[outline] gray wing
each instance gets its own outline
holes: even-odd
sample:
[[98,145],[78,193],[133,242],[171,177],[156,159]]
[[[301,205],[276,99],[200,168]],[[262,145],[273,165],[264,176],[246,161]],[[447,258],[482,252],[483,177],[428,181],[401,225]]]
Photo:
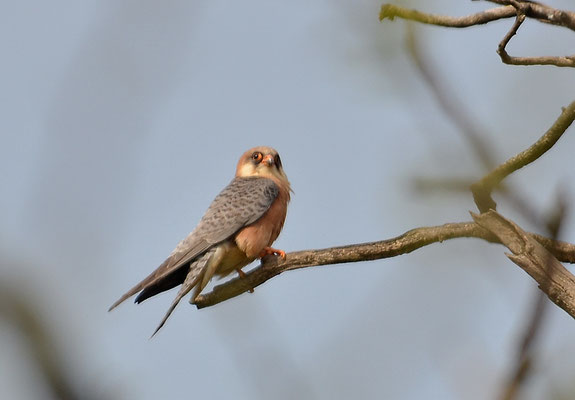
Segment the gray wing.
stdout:
[[[218,194],[200,221],[196,229],[180,242],[171,254],[156,270],[126,293],[109,308],[111,310],[128,298],[140,291],[144,290],[136,300],[138,302],[142,301],[151,296],[176,286],[184,281],[188,271],[178,272],[181,267],[186,265],[216,244],[224,241],[232,236],[242,228],[255,222],[267,211],[279,193],[278,187],[271,179],[255,177],[248,178],[236,178]],[[177,279],[168,279],[175,274]],[[145,294],[147,288],[151,289]]]

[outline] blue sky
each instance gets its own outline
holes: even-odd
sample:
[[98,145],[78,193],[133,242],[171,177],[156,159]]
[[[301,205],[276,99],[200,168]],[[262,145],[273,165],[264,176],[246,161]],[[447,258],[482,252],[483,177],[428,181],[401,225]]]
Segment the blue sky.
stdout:
[[[283,274],[250,293],[200,312],[184,300],[160,333],[148,339],[174,296],[173,291],[138,306],[127,302],[112,313],[105,312],[114,300],[163,261],[180,239],[192,230],[215,195],[231,180],[238,157],[251,146],[269,145],[278,149],[294,191],[284,231],[275,244],[288,252],[391,238],[415,227],[468,220],[474,205],[468,193],[420,193],[412,189],[416,177],[479,178],[483,172],[465,141],[439,107],[405,51],[405,22],[377,22],[380,3],[369,1],[267,2],[179,1],[10,2],[2,6],[0,17],[2,121],[0,223],[0,279],[24,296],[48,325],[76,386],[110,398],[149,399],[181,397],[307,399],[388,398],[483,399],[497,395],[517,351],[517,342],[537,288],[532,280],[505,257],[503,247],[463,239],[430,246],[408,255],[374,262],[322,267]],[[501,161],[533,143],[573,99],[575,78],[571,69],[503,66],[494,50],[512,21],[501,21],[465,30],[415,26],[425,56],[471,114]],[[528,384],[533,400],[552,387],[567,391],[575,371],[572,318],[550,305],[535,378]],[[568,130],[557,147],[509,181],[541,211],[551,210],[558,188],[572,195],[574,133]],[[7,323],[0,326],[0,384],[11,398],[39,398],[45,389],[18,332]],[[572,54],[570,33],[529,21],[511,43],[510,51],[517,54]],[[445,1],[399,3],[460,16],[489,7],[486,3]],[[529,229],[535,229],[503,201],[499,210]],[[575,241],[573,216],[565,221],[564,240]],[[568,7],[568,0],[553,5]]]

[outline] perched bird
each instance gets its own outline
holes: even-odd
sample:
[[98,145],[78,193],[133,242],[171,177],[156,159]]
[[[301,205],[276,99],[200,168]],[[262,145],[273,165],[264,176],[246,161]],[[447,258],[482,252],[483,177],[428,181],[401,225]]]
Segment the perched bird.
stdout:
[[170,255],[156,270],[126,293],[110,307],[110,311],[128,298],[139,292],[134,302],[139,303],[155,295],[182,284],[180,290],[154,334],[162,327],[179,302],[194,287],[191,303],[205,287],[214,275],[222,277],[236,271],[243,277],[242,268],[256,259],[269,254],[276,254],[285,259],[285,252],[270,247],[277,238],[284,224],[291,190],[289,182],[284,172],[278,152],[273,148],[262,146],[253,148],[245,152],[238,161],[235,177],[215,198],[195,229],[183,240],[177,246]]

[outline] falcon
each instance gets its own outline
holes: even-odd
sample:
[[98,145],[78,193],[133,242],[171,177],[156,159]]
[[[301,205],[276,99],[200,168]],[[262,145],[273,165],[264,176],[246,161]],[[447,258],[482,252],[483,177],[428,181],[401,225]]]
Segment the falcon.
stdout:
[[270,247],[282,230],[287,212],[291,188],[277,151],[270,147],[261,146],[250,149],[242,155],[237,164],[235,178],[215,198],[195,229],[177,245],[168,258],[153,272],[126,293],[110,307],[109,312],[130,297],[139,293],[134,302],[139,303],[155,295],[180,285],[181,287],[170,307],[152,336],[160,330],[182,298],[194,289],[190,302],[194,300],[206,286],[213,276],[225,277],[236,270],[240,276],[244,275],[242,268],[256,259],[273,253],[285,259],[285,252]]

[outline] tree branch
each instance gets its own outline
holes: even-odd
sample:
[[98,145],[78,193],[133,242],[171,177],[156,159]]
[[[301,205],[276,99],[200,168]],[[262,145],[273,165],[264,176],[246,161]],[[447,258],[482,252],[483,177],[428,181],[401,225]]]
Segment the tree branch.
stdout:
[[491,193],[496,186],[508,175],[538,159],[555,144],[575,119],[575,101],[565,108],[554,123],[540,139],[527,149],[504,162],[489,173],[471,187],[475,202],[479,210],[483,212],[496,208],[496,204],[491,197]]
[[521,57],[509,56],[505,51],[500,53],[500,57],[505,64],[514,65],[530,66],[531,65],[547,65],[561,67],[575,67],[575,55],[569,56],[551,56],[529,57]]
[[424,13],[413,9],[408,9],[398,6],[390,4],[384,4],[381,8],[379,19],[381,22],[385,19],[393,20],[395,17],[427,24],[447,27],[462,28],[483,24],[500,19],[512,17],[516,15],[516,11],[514,7],[510,6],[499,7],[491,9],[478,13],[462,17],[455,17]]
[[538,283],[540,288],[549,298],[553,302],[568,313],[571,317],[575,318],[575,278],[558,260],[554,255],[543,247],[532,235],[527,233],[514,223],[494,211],[490,211],[479,215],[472,214],[473,219],[481,226],[497,236],[498,240],[514,254],[506,254],[509,258],[526,272]]
[[[211,292],[198,296],[193,303],[199,308],[208,307],[237,296],[258,286],[270,279],[286,271],[316,266],[373,260],[387,258],[409,253],[422,247],[430,244],[456,238],[471,237],[479,238],[489,242],[498,243],[499,239],[488,230],[473,222],[450,223],[439,226],[417,228],[389,240],[317,250],[300,251],[287,254],[286,259],[282,260],[274,256],[269,256],[264,258],[261,265],[246,273],[245,277],[232,279],[220,285],[215,286]],[[536,234],[528,234],[535,240],[540,243],[559,259],[565,262],[575,263],[575,245],[569,243],[552,240]]]
[[575,31],[575,12],[560,10],[538,2],[521,0],[486,0],[486,1],[504,6],[511,6],[521,13],[530,18],[535,19],[541,22],[564,27]]
[[552,65],[560,67],[575,67],[575,56],[565,56],[561,57],[553,56],[529,57],[519,57],[511,56],[506,52],[506,47],[510,40],[517,32],[519,28],[524,21],[526,16],[518,10],[518,13],[515,22],[512,27],[499,44],[497,51],[501,59],[505,64],[514,65]]
[[503,63],[514,65],[551,65],[561,67],[575,67],[575,55],[569,56],[514,57],[509,55],[505,48],[511,37],[515,35],[519,27],[525,18],[531,18],[549,24],[575,30],[575,12],[559,10],[541,3],[523,0],[484,0],[489,2],[501,5],[502,6],[478,13],[462,17],[453,17],[426,13],[389,4],[382,5],[379,17],[380,21],[387,19],[392,20],[397,17],[422,23],[446,27],[461,28],[478,25],[505,18],[516,17],[516,21],[499,45],[497,51]]
[[[542,291],[538,291],[536,294],[535,302],[525,327],[523,335],[518,348],[518,352],[508,380],[504,387],[500,398],[503,400],[512,400],[518,397],[521,388],[524,384],[533,368],[534,361],[536,360],[536,351],[534,350],[537,339],[541,336],[541,332],[543,327],[543,322],[549,303],[546,298],[546,294]],[[566,213],[566,206],[563,195],[559,195],[557,204],[554,208],[555,212],[549,217],[546,223],[553,239],[559,237],[562,225],[564,221]],[[549,252],[545,267],[547,274],[553,274],[553,258]]]

